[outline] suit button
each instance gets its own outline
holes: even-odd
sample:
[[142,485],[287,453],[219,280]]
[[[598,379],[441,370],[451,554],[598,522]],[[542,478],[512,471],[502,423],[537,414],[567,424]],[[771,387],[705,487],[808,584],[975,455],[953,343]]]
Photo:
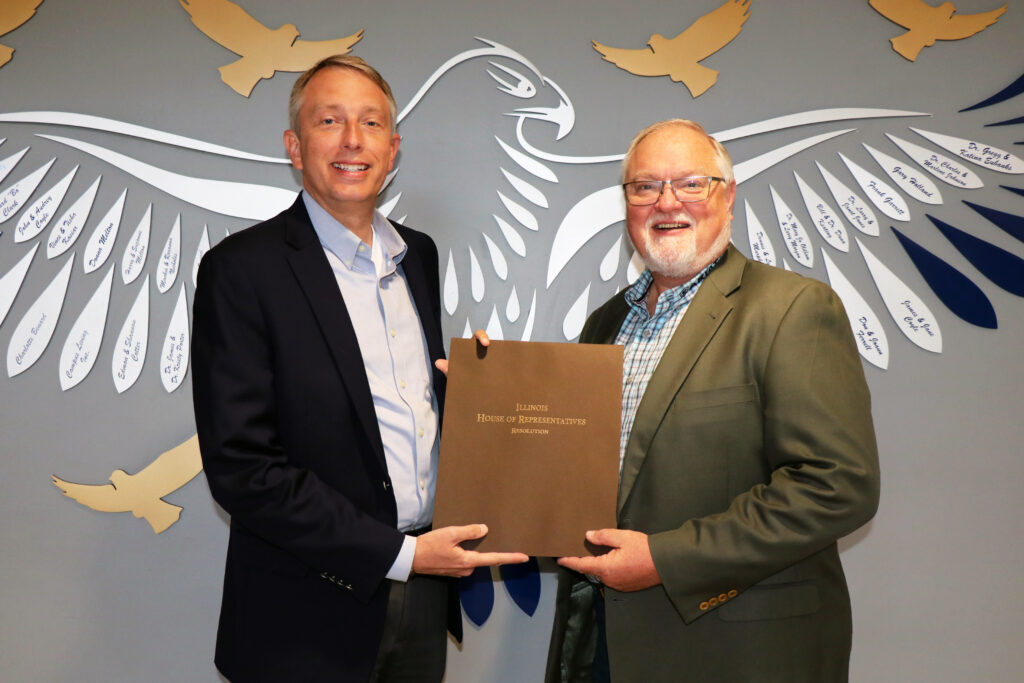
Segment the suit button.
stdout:
[[705,611],[709,609],[710,605],[707,601],[703,601],[705,602],[700,603],[699,608],[701,611]]
[[738,591],[734,589],[733,589],[728,592],[728,598],[733,598],[737,597],[738,593]]
[[718,600],[724,603],[729,597],[727,594],[723,593],[718,596]]
[[388,481],[384,480],[382,483],[384,490],[386,491],[390,489],[390,485]]
[[710,606],[716,606],[720,603],[717,597],[711,597],[708,602]]

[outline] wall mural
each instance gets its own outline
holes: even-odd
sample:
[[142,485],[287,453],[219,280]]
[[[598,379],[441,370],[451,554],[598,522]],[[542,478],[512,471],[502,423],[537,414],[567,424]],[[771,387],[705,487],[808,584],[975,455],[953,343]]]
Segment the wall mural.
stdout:
[[[198,263],[208,248],[230,231],[275,214],[293,202],[297,189],[187,174],[145,162],[117,149],[110,132],[189,153],[272,165],[289,162],[106,117],[55,111],[0,112],[0,222],[22,255],[0,279],[0,328],[6,335],[7,378],[32,370],[52,340],[61,319],[74,320],[55,363],[41,363],[40,373],[56,373],[62,392],[75,388],[98,366],[121,395],[129,391],[144,371],[157,373],[166,392],[175,393],[188,374],[189,311]],[[893,108],[846,107],[795,112],[712,133],[724,143],[762,136],[772,148],[749,158],[734,160],[737,183],[749,183],[770,169],[786,168],[793,183],[774,182],[736,206],[733,241],[760,262],[809,272],[817,259],[846,306],[862,358],[881,371],[893,360],[887,336],[894,327],[922,351],[943,353],[938,306],[969,324],[996,329],[999,318],[991,301],[963,269],[938,255],[904,227],[922,214],[976,271],[1004,290],[1024,297],[1024,261],[943,216],[943,207],[959,201],[1018,240],[1024,241],[1024,216],[987,207],[993,194],[1024,191],[1005,182],[1024,172],[1024,160],[1006,149],[1012,142],[1007,132],[1024,117],[995,123],[985,130],[934,130],[922,119],[930,113]],[[484,327],[493,339],[576,339],[599,287],[618,289],[635,280],[641,267],[622,231],[625,207],[619,186],[599,187],[565,205],[550,199],[564,169],[618,162],[622,153],[565,154],[558,145],[575,126],[576,112],[568,91],[517,49],[480,37],[477,45],[451,56],[434,70],[398,114],[401,123],[445,76],[460,65],[474,63],[493,79],[497,96],[517,103],[504,111],[514,125],[492,141],[501,150],[503,185],[497,188],[493,224],[480,228],[479,238],[442,246],[442,301],[448,329]],[[292,23],[272,31],[228,0],[179,0],[198,29],[242,58],[220,69],[223,81],[243,96],[277,71],[301,71],[325,54],[349,51],[364,32],[333,41],[301,42]],[[103,512],[130,512],[161,533],[178,521],[182,509],[164,500],[202,471],[194,436],[159,455],[136,475],[116,470],[105,485],[79,484],[53,476],[54,486],[81,505]],[[631,50],[592,44],[607,60],[637,75],[668,75],[698,97],[714,84],[718,73],[697,63],[737,37],[751,13],[751,0],[734,0],[701,17],[674,39],[652,35],[647,49]],[[869,5],[911,31],[891,41],[895,50],[912,61],[924,44],[969,36],[994,22],[1005,10],[955,17],[950,2],[930,12],[922,3],[872,0]],[[125,215],[126,186],[112,205],[93,206],[104,174],[115,184],[131,177],[148,185],[147,208],[141,215]],[[536,609],[540,586],[534,566],[500,568],[511,595],[527,614]],[[494,596],[488,569],[463,582],[467,614],[478,625],[487,619]],[[62,129],[65,134],[35,133],[39,149],[3,150],[5,123]],[[396,168],[382,191],[381,212],[404,222],[402,168]],[[41,291],[22,287],[32,263],[63,258],[63,266]],[[0,11],[0,32],[27,21],[39,2],[21,2]],[[830,149],[830,140],[859,139],[872,164]],[[1024,93],[1024,76],[1003,90],[963,112],[1007,101]],[[865,291],[843,273],[860,257],[877,291]],[[884,239],[899,242],[908,260],[883,262],[874,246]],[[854,125],[876,119],[893,121],[884,137],[863,137]],[[170,317],[151,321],[149,304],[166,295],[176,300]],[[224,217],[224,225],[198,225],[188,213],[193,205]],[[93,292],[81,311],[63,310],[69,288]],[[108,320],[108,307],[114,296],[134,301],[124,320]],[[584,259],[590,281],[566,282],[566,268]],[[931,291],[914,291],[905,280],[909,268],[919,272]],[[84,193],[66,196],[78,172],[93,180]],[[170,225],[154,224],[153,207],[177,217]],[[5,320],[16,300],[31,302],[14,320]],[[538,327],[539,311],[553,314],[558,325]],[[50,175],[58,160],[75,163],[68,172]],[[589,256],[599,244],[602,258]]]

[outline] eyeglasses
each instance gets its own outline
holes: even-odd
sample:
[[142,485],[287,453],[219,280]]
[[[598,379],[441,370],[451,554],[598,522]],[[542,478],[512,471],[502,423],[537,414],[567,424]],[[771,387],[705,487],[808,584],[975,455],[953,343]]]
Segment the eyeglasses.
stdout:
[[714,181],[724,182],[724,178],[705,176],[693,176],[689,177],[664,181],[654,180],[641,180],[628,182],[623,184],[626,201],[630,204],[636,206],[652,205],[658,202],[664,190],[666,183],[670,186],[675,197],[680,202],[687,203],[704,201],[709,197],[711,188]]

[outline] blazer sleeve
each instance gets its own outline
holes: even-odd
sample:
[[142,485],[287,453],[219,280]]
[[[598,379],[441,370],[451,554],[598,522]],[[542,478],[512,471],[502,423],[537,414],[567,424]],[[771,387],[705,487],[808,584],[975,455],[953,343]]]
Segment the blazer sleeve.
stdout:
[[[763,335],[768,348],[760,383],[763,418],[761,433],[750,438],[762,439],[763,457],[769,480],[738,494],[723,512],[686,521],[681,527],[650,535],[650,550],[667,594],[684,620],[689,622],[705,613],[698,605],[722,593],[730,597],[829,546],[870,519],[876,511],[879,494],[879,465],[870,409],[870,397],[845,311],[837,295],[824,285],[813,281],[797,293],[774,331]],[[729,453],[721,453],[722,467],[727,467]]]
[[211,250],[201,262],[193,309],[194,320],[192,349],[194,409],[203,463],[213,498],[231,515],[233,528],[238,526],[318,571],[326,571],[361,600],[368,601],[392,564],[404,539],[400,532],[358,509],[345,495],[323,481],[313,469],[296,464],[283,447],[277,419],[281,397],[274,372],[274,354],[282,351],[272,348],[263,297],[263,285],[257,285],[254,274],[230,252]]

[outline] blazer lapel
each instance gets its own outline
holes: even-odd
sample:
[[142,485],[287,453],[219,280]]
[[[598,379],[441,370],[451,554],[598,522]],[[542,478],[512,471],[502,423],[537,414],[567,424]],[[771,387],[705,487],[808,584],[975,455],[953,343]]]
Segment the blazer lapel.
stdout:
[[415,246],[410,239],[403,236],[409,248],[401,263],[401,267],[405,275],[406,281],[421,323],[431,357],[428,361],[444,357],[442,334],[438,324],[437,318],[434,314],[439,295],[429,283],[429,279],[424,268],[422,251]]
[[660,361],[638,407],[624,457],[620,482],[617,513],[621,514],[655,435],[671,404],[696,363],[732,309],[728,296],[739,287],[747,259],[730,244],[725,258],[709,275],[690,304]]
[[306,212],[300,196],[288,213],[286,225],[286,240],[293,249],[288,258],[293,273],[310,303],[314,315],[327,342],[336,367],[347,390],[356,413],[382,465],[386,466],[382,442],[364,365],[354,328],[332,271]]

